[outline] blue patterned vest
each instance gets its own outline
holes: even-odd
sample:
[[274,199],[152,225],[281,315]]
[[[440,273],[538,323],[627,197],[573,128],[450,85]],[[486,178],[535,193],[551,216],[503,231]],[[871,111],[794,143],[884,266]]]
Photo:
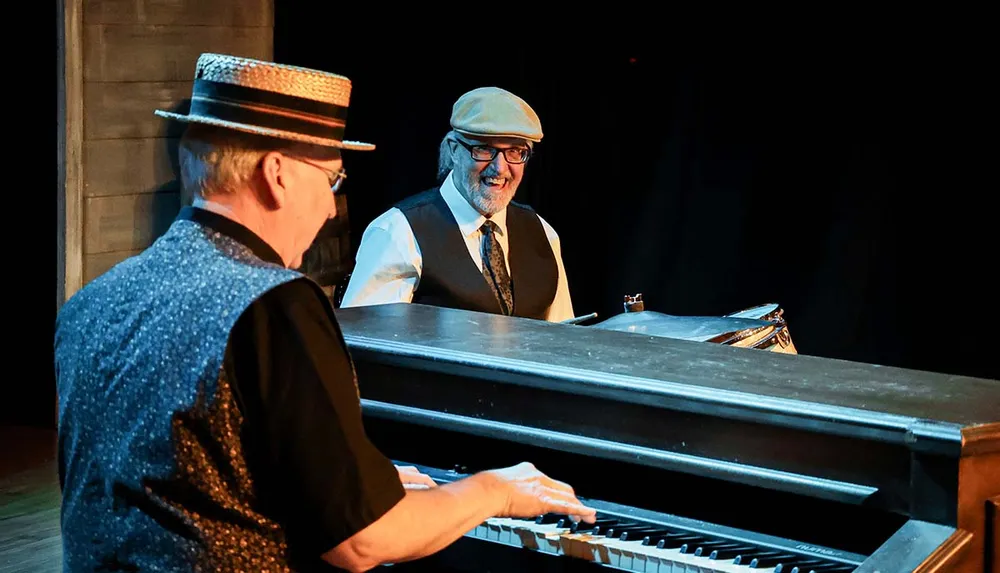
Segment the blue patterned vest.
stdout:
[[55,351],[59,401],[59,462],[62,487],[62,530],[65,568],[70,571],[124,570],[163,571],[285,571],[287,551],[283,529],[260,511],[240,440],[242,417],[222,366],[230,331],[243,310],[267,290],[304,275],[258,258],[246,245],[181,216],[148,250],[123,262],[85,286],[62,307],[56,324]]

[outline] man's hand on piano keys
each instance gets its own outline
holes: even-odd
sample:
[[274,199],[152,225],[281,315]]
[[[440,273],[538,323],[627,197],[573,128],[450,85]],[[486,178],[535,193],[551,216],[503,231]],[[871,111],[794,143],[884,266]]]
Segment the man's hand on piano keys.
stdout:
[[401,481],[405,489],[425,489],[437,487],[436,482],[431,478],[425,474],[421,473],[413,466],[396,466]]
[[485,472],[493,475],[506,490],[506,502],[502,511],[497,517],[533,517],[549,513],[565,514],[576,520],[582,520],[588,523],[594,523],[596,510],[583,505],[575,495],[573,488],[567,484],[549,477],[537,470],[533,464],[526,462],[514,466]]

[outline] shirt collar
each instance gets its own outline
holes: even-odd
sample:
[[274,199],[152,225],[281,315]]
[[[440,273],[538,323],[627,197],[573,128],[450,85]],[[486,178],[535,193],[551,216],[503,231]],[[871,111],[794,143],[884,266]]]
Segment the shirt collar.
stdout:
[[224,216],[208,210],[191,206],[183,206],[176,219],[191,221],[226,235],[247,247],[260,259],[277,265],[286,266],[276,251],[261,238],[249,229],[241,224]]
[[[453,182],[454,171],[450,171],[441,186],[440,191],[444,200],[451,211],[464,237],[467,237],[473,233],[478,231],[485,221],[485,217],[463,197]],[[500,235],[506,235],[506,207],[489,218],[498,226]]]

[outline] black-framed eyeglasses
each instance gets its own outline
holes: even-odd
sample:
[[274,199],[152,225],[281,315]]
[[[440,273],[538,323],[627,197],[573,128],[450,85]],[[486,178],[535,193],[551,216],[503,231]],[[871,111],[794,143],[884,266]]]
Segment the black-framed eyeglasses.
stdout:
[[305,163],[323,171],[326,175],[330,184],[331,192],[337,193],[347,176],[346,174],[346,170],[342,169],[336,172],[304,158],[296,156],[289,156],[301,162]]
[[527,147],[513,147],[501,149],[485,145],[472,145],[460,140],[454,139],[469,151],[473,160],[478,161],[493,161],[497,155],[498,152],[502,151],[506,161],[511,164],[521,164],[526,162],[531,156],[531,149]]

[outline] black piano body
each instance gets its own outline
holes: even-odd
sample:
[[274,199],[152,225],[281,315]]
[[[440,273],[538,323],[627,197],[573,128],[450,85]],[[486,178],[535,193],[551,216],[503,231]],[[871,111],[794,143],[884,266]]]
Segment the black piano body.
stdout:
[[[656,337],[413,304],[337,309],[337,317],[358,370],[366,430],[378,446],[397,462],[418,464],[442,479],[529,460],[550,476],[572,483],[581,498],[602,503],[612,517],[631,511],[635,532],[664,516],[677,520],[681,538],[701,523],[706,554],[713,547],[737,547],[723,558],[752,546],[759,555],[774,555],[786,549],[822,560],[824,555],[851,565],[827,570],[881,571],[997,571],[997,505],[1000,494],[1000,385],[998,381]],[[516,561],[538,551],[503,551],[502,545],[469,537],[440,553],[431,569],[459,561],[469,570],[562,570],[583,565],[580,559],[548,559],[545,566]],[[730,544],[732,532],[749,532],[748,546]],[[650,562],[633,570],[682,570],[656,567]]]

